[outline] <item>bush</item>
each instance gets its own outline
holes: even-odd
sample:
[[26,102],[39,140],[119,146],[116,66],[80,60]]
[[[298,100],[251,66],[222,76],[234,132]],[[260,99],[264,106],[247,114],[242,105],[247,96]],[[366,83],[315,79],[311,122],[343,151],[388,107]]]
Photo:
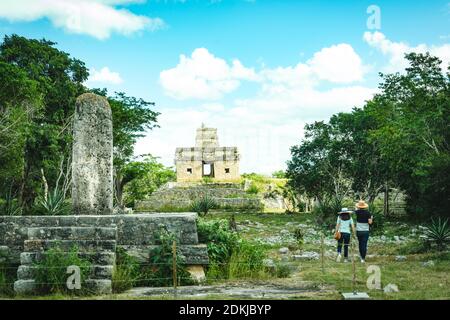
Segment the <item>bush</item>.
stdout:
[[47,251],[43,257],[43,259],[35,264],[35,278],[38,288],[41,293],[55,293],[78,294],[87,294],[88,292],[82,285],[80,290],[68,290],[66,283],[68,277],[67,270],[68,266],[77,266],[80,268],[81,276],[81,285],[88,278],[92,267],[91,263],[87,260],[79,257],[77,247],[73,247],[69,252],[65,252],[58,248],[52,248]]
[[373,223],[371,226],[371,231],[373,235],[382,235],[385,229],[385,227],[386,217],[383,215],[382,210],[374,208],[370,211],[373,217]]
[[426,228],[425,233],[426,241],[436,246],[439,251],[444,251],[447,245],[450,240],[450,227],[448,223],[448,219],[444,220],[439,217],[438,220],[432,219],[430,224]]
[[245,191],[249,194],[258,194],[260,191],[259,187],[253,182],[252,182],[248,189]]
[[315,217],[315,223],[319,226],[324,230],[328,230],[334,227],[336,223],[337,214],[341,209],[341,204],[336,201],[327,201],[313,208],[312,212]]
[[11,265],[6,265],[0,264],[0,295],[10,296],[14,296],[14,291],[13,287],[15,280],[16,282],[17,269]]
[[191,210],[198,213],[199,215],[203,217],[207,215],[210,210],[216,208],[217,204],[214,199],[209,197],[206,195],[194,201],[191,205]]
[[[160,286],[172,286],[173,282],[173,243],[176,239],[175,235],[171,233],[164,228],[161,228],[159,232],[156,241],[160,245],[150,252],[149,266],[145,266],[142,270],[142,278],[138,280],[139,285]],[[184,263],[184,257],[181,252],[179,245],[176,248],[176,259],[177,281],[178,285],[188,285],[194,283],[188,272]]]
[[139,263],[136,258],[129,256],[123,248],[117,248],[116,253],[116,265],[113,272],[112,281],[112,288],[114,293],[119,293],[132,288],[140,278],[140,271],[141,267]]
[[208,279],[241,278],[255,278],[264,277],[268,275],[267,271],[262,262],[266,257],[266,251],[263,245],[258,243],[252,242],[242,239],[234,232],[230,229],[228,221],[224,219],[218,220],[206,221],[202,219],[198,219],[197,226],[199,242],[203,243],[207,243],[208,253],[210,263],[207,269],[207,275]]
[[0,211],[2,215],[12,216],[21,215],[22,215],[22,209],[20,205],[18,204],[18,200],[13,198],[13,197],[10,192],[8,194],[7,192],[5,199],[0,199]]
[[207,221],[203,219],[197,219],[197,229],[199,241],[201,243],[207,243],[208,255],[211,263],[221,265],[229,262],[234,249],[237,247],[239,238],[237,234],[232,231],[229,227],[229,223],[226,219]]
[[304,242],[304,234],[302,229],[298,227],[294,230],[294,237],[299,245],[301,246]]
[[291,272],[291,268],[288,264],[280,262],[277,262],[276,265],[275,270],[277,279],[278,278],[286,278],[290,276]]

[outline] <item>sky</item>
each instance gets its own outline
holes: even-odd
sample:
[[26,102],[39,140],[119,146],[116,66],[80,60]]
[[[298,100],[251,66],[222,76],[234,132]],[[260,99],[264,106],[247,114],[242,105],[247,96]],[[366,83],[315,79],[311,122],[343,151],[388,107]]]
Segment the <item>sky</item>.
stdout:
[[148,132],[135,145],[135,155],[150,153],[159,158],[165,165],[172,166],[176,147],[192,147],[195,142],[195,129],[203,125],[218,128],[220,146],[238,146],[241,156],[241,172],[254,172],[269,174],[277,170],[284,170],[290,157],[290,147],[302,141],[304,124],[327,119],[334,113],[351,111],[353,107],[360,107],[378,91],[379,73],[402,72],[407,64],[402,56],[407,52],[429,52],[442,60],[445,68],[450,61],[450,1],[396,1],[358,0],[337,1],[289,0],[63,0],[0,0],[0,36],[16,34],[30,38],[53,40],[58,48],[85,62],[91,73],[85,85],[91,88],[107,88],[111,95],[116,91],[155,102],[155,110],[161,113],[158,120],[160,127]]

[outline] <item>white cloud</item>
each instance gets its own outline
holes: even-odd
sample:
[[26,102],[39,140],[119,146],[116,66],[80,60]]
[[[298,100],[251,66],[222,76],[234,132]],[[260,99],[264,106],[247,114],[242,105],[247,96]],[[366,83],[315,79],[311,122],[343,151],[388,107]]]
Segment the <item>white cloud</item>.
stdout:
[[239,60],[234,60],[230,66],[225,60],[216,57],[205,48],[196,48],[188,58],[184,55],[180,55],[180,59],[178,65],[172,69],[163,70],[160,74],[160,82],[167,95],[180,100],[192,98],[210,100],[220,99],[225,93],[229,93],[238,88],[240,84],[240,80],[257,80],[257,76],[253,69],[249,69],[243,66]]
[[[178,65],[171,69],[163,70],[160,74],[160,82],[167,95],[180,100],[193,99],[216,100],[221,98],[226,94],[232,92],[238,88],[242,81],[262,82],[264,87],[269,83],[278,83],[290,86],[314,87],[321,81],[325,80],[331,83],[346,84],[363,80],[364,74],[368,71],[368,67],[363,64],[361,59],[351,46],[347,44],[338,44],[321,50],[305,63],[300,62],[295,66],[270,68],[264,67],[258,73],[252,68],[245,67],[237,58],[230,64],[223,59],[213,55],[205,48],[198,48],[193,51],[190,57],[181,54]],[[271,85],[272,90],[277,88]]]
[[380,51],[384,55],[388,57],[389,61],[388,65],[384,69],[385,72],[399,72],[404,70],[408,65],[408,61],[404,58],[404,54],[409,52],[424,53],[429,52],[431,55],[439,57],[442,61],[442,67],[445,71],[450,62],[450,44],[436,45],[419,44],[415,46],[411,46],[404,42],[395,42],[388,39],[383,33],[377,31],[375,32],[365,32],[363,36],[364,41],[368,43],[372,47]]
[[161,114],[159,121],[161,128],[157,128],[137,143],[136,153],[150,152],[161,157],[166,165],[173,165],[175,148],[181,146],[189,147],[194,145],[195,129],[203,123],[218,128],[219,138],[221,146],[237,146],[241,154],[241,172],[259,172],[269,174],[276,170],[285,169],[285,163],[290,157],[290,147],[299,143],[302,137],[305,123],[317,120],[325,120],[335,113],[349,111],[355,106],[362,106],[364,102],[372,97],[376,90],[356,83],[362,82],[368,69],[350,45],[346,44],[338,44],[318,51],[309,59],[292,66],[283,66],[272,68],[263,65],[258,72],[243,65],[238,59],[228,63],[223,59],[215,56],[203,48],[196,49],[189,58],[181,54],[177,67],[160,72],[160,81],[167,94],[178,99],[194,98],[215,100],[236,89],[244,80],[256,82],[259,86],[256,95],[231,100],[221,100],[217,102],[209,102],[198,105],[187,102],[183,108],[176,108],[165,106],[158,110]]
[[44,18],[48,18],[52,22],[55,27],[62,28],[68,32],[79,34],[87,34],[99,39],[107,39],[113,32],[128,35],[141,30],[148,29],[153,31],[164,27],[164,22],[159,18],[151,18],[144,16],[134,14],[127,10],[115,8],[115,6],[142,1],[130,0],[16,0],[12,1],[0,1],[0,17],[12,21],[33,21]]
[[116,85],[122,83],[123,81],[119,73],[111,71],[108,67],[104,67],[99,71],[98,71],[94,68],[90,70],[90,75],[88,80],[86,81],[89,83],[105,83],[114,84]]

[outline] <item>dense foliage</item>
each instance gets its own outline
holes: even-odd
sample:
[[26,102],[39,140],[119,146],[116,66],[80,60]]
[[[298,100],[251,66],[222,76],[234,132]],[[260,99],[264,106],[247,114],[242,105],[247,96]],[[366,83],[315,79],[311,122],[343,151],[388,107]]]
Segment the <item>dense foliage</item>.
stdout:
[[450,171],[449,135],[450,105],[450,74],[440,68],[441,60],[426,54],[411,53],[406,55],[410,65],[404,73],[388,74],[381,74],[380,92],[362,108],[355,108],[352,112],[333,115],[328,122],[321,121],[305,125],[305,139],[298,145],[291,148],[292,159],[288,163],[287,175],[290,187],[298,193],[306,195],[317,200],[320,206],[342,207],[345,198],[365,199],[371,204],[380,192],[394,188],[400,188],[407,195],[408,213],[427,215],[448,215],[450,177],[445,173]]

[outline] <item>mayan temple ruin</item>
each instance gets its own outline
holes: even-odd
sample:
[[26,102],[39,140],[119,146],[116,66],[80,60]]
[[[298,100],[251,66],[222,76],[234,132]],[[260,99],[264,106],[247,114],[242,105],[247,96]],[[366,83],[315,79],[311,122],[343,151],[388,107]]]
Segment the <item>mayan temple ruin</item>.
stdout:
[[258,197],[250,197],[244,189],[239,171],[240,156],[237,147],[220,147],[216,128],[209,128],[203,125],[196,130],[195,147],[179,147],[175,149],[176,182],[170,182],[151,194],[147,199],[137,202],[134,209],[138,211],[159,211],[184,210],[191,211],[191,203],[205,196],[213,198],[219,208],[237,210],[262,209],[262,203]]
[[206,177],[214,178],[221,181],[231,181],[240,179],[239,168],[239,164],[240,156],[237,147],[220,147],[216,128],[208,128],[203,125],[196,131],[195,147],[180,147],[176,148],[175,157],[175,162],[178,182],[195,181],[199,181]]

